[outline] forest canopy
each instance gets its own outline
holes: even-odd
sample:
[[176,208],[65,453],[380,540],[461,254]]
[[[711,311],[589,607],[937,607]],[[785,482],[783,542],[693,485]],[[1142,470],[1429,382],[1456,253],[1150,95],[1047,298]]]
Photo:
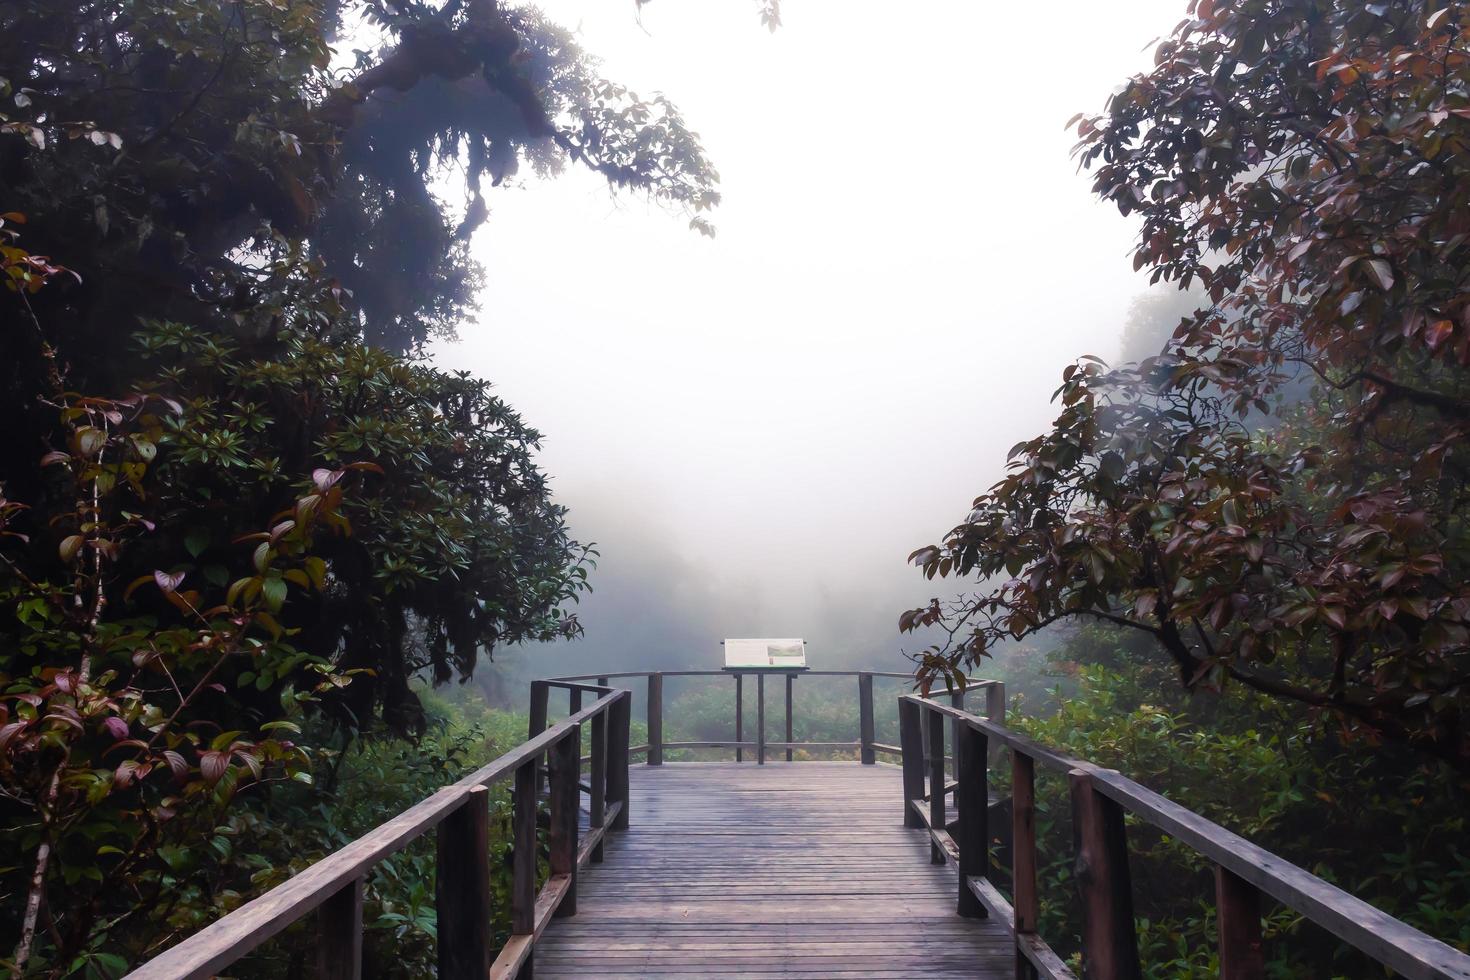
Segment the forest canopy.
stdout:
[[1352,739],[1401,742],[1470,773],[1470,543],[1464,520],[1470,384],[1470,294],[1464,249],[1470,230],[1470,36],[1461,6],[1425,0],[1365,4],[1340,0],[1195,0],[1185,21],[1156,48],[1154,69],[1130,79],[1099,115],[1078,117],[1076,157],[1093,173],[1094,192],[1141,222],[1133,263],[1159,281],[1204,291],[1200,308],[1183,318],[1163,351],[1114,369],[1088,357],[1067,368],[1055,396],[1062,410],[1051,430],[1012,449],[1008,476],[976,499],[964,523],[911,558],[929,576],[977,576],[978,592],[906,612],[900,627],[942,626],[949,638],[919,655],[921,674],[932,681],[974,667],[1002,639],[1026,637],[1060,620],[1098,620],[1152,638],[1189,689],[1235,685],[1311,708]]

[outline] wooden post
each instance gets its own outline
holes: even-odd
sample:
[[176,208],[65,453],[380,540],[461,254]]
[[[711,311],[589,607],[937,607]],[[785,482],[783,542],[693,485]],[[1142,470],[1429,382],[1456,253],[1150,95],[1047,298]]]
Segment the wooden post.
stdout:
[[785,705],[785,740],[788,744],[786,750],[786,762],[793,762],[793,750],[790,745],[794,740],[793,715],[793,695],[795,675],[788,672],[786,676]]
[[[945,787],[947,780],[945,769],[945,715],[931,709],[928,713],[928,728],[930,740],[929,779],[929,805],[930,827],[935,830],[943,830],[946,826],[946,796]],[[931,864],[942,865],[946,860],[945,853],[931,836]]]
[[621,808],[612,825],[611,830],[626,830],[629,825],[629,774],[631,703],[631,691],[623,691],[609,710],[607,803],[621,803]]
[[924,777],[925,765],[922,741],[922,723],[919,704],[908,698],[901,698],[899,702],[899,719],[904,805],[904,826],[911,828],[924,827],[922,816],[913,809],[924,794]]
[[[531,683],[531,700],[529,717],[528,738],[533,738],[545,731],[548,721],[549,684],[545,681],[537,680]],[[539,795],[543,785],[539,773],[534,792]],[[545,767],[544,755],[539,765]]]
[[607,677],[598,677],[597,680],[597,685],[602,688],[606,688],[609,686]]
[[549,848],[549,865],[551,875],[568,875],[570,879],[564,898],[554,913],[555,917],[568,917],[576,914],[576,890],[578,843],[578,817],[580,797],[580,741],[574,729],[558,740],[552,748]]
[[[512,824],[513,856],[511,896],[511,934],[516,935],[532,935],[535,930],[535,910],[537,887],[537,839],[538,789],[540,778],[539,758],[531,758],[515,770]],[[520,980],[530,980],[534,970],[534,949],[517,974]]]
[[1012,867],[1014,910],[1014,931],[1017,937],[1016,966],[1016,980],[1032,980],[1037,974],[1029,959],[1021,952],[1020,937],[1035,933],[1038,927],[1039,911],[1037,885],[1034,759],[1012,748]]
[[757,700],[758,704],[757,717],[757,763],[763,765],[765,761],[766,749],[765,716],[764,681],[765,674],[757,671]]
[[[985,714],[987,719],[998,726],[1004,727],[1006,716],[1006,690],[1003,682],[996,681],[985,685]],[[1000,761],[999,754],[1001,750],[1001,745],[998,741],[991,748],[992,753],[990,761],[992,766],[997,766]]]
[[484,980],[492,962],[489,925],[492,920],[490,887],[488,790],[483,786],[474,786],[467,792],[464,804],[446,818],[437,829],[436,913],[437,919],[438,975],[445,980]]
[[1216,885],[1220,980],[1260,980],[1265,976],[1261,928],[1259,893],[1256,887],[1223,867],[1216,865]]
[[987,910],[968,886],[968,877],[989,877],[988,772],[988,737],[966,723],[960,723],[954,749],[956,776],[957,842],[959,847],[957,912],[962,917],[987,918]]
[[[605,821],[607,781],[607,733],[610,704],[591,719],[591,745],[589,817],[589,826],[593,829],[602,828]],[[601,863],[603,859],[603,839],[599,838],[590,855],[591,863]]]
[[320,937],[317,949],[318,975],[323,980],[360,980],[362,973],[362,931],[363,879],[357,878],[345,885],[318,909]]
[[647,727],[649,744],[647,762],[648,766],[661,766],[663,761],[662,706],[663,676],[660,672],[649,673],[648,680]]
[[[951,754],[954,759],[951,770],[957,777],[959,772],[958,755],[957,755],[962,723],[959,719],[952,719],[950,727],[951,731],[950,742],[952,749]],[[966,690],[962,688],[958,688],[950,692],[951,706],[961,711],[965,709]]]
[[1083,907],[1082,954],[1086,980],[1137,980],[1141,975],[1133,912],[1123,808],[1097,791],[1090,774],[1077,768],[1068,772],[1072,811],[1076,879]]
[[871,673],[863,672],[858,675],[860,711],[860,762],[864,765],[872,765],[876,763],[873,689],[873,678]]
[[735,705],[735,739],[737,743],[735,751],[735,761],[738,763],[743,761],[743,750],[738,743],[743,742],[743,675],[737,671],[734,675],[736,688]]

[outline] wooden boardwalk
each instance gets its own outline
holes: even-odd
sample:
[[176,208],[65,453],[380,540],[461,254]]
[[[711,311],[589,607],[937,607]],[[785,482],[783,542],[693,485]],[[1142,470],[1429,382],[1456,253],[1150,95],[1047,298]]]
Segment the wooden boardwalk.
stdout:
[[535,948],[535,974],[538,978],[599,976],[849,978],[1013,977],[1015,948],[999,924],[957,916],[955,870],[931,864],[927,832],[902,827],[903,792],[898,768],[844,763],[799,762],[766,764],[688,763],[630,767],[632,816],[628,831],[607,838],[604,865],[588,865],[579,876],[577,915],[552,921]]

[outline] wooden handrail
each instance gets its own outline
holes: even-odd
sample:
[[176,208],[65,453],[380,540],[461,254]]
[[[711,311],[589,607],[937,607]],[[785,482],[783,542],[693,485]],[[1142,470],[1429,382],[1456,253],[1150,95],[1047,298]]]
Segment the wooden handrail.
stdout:
[[[361,963],[361,888],[366,875],[380,862],[437,827],[440,838],[438,907],[441,978],[511,976],[530,956],[534,940],[552,914],[574,910],[576,865],[591,858],[598,845],[582,850],[578,837],[581,724],[606,725],[605,761],[593,765],[594,808],[600,794],[605,819],[588,833],[600,843],[606,831],[626,829],[628,817],[628,740],[631,691],[574,684],[597,695],[595,701],[460,780],[444,788],[127,974],[127,980],[189,980],[212,977],[315,909],[322,908],[322,950],[330,950],[332,976],[351,976]],[[488,787],[514,774],[517,800],[511,825],[515,848],[512,938],[491,966],[483,945],[489,890],[489,853],[484,838]],[[552,878],[536,893],[536,769],[547,752],[553,755],[552,828]]]
[[[1035,935],[1037,909],[1034,810],[1034,764],[1067,774],[1071,789],[1077,868],[1085,918],[1083,959],[1089,978],[1119,980],[1140,976],[1127,871],[1127,845],[1122,816],[1124,810],[1189,846],[1216,865],[1222,968],[1230,966],[1229,980],[1261,977],[1259,894],[1268,895],[1383,965],[1413,980],[1470,980],[1470,957],[1119,773],[1057,752],[989,719],[927,699],[905,694],[899,698],[904,774],[906,825],[928,828],[935,853],[946,851],[942,809],[932,812],[934,794],[925,792],[923,721],[949,718],[994,748],[997,743],[1012,750],[1014,782],[1012,860],[1015,906],[1008,905],[981,870],[989,867],[988,834],[960,833],[956,841],[960,913],[974,910],[966,900],[975,896],[997,917],[1008,921],[1018,949],[1018,977],[1024,967],[1047,977],[1071,977],[1059,958]],[[961,738],[956,797],[961,827],[974,825],[988,779],[988,754],[973,740]],[[936,764],[927,775],[931,788],[944,773]],[[942,744],[931,753],[942,757]]]
[[[666,749],[693,748],[733,749],[735,762],[743,762],[746,750],[753,750],[757,764],[764,764],[768,750],[784,750],[787,762],[793,761],[795,749],[857,749],[861,764],[875,765],[878,752],[897,754],[900,749],[876,741],[873,705],[873,678],[898,679],[914,682],[913,674],[865,670],[804,670],[741,668],[737,670],[706,669],[629,671],[555,677],[533,682],[530,716],[533,736],[545,726],[548,715],[548,694],[550,687],[570,689],[574,698],[578,689],[602,689],[583,682],[594,681],[603,688],[612,680],[644,679],[647,685],[646,711],[648,743],[631,749],[632,754],[645,753],[648,766],[661,766]],[[734,736],[731,740],[665,741],[663,735],[663,678],[668,677],[734,677],[735,689]],[[794,684],[797,677],[849,677],[858,679],[859,737],[855,742],[796,741],[794,737]],[[766,739],[765,708],[765,679],[768,674],[785,678],[785,740],[777,741]],[[965,693],[981,690],[985,696],[987,718],[1002,724],[1005,714],[1005,685],[998,680],[966,679],[964,689],[948,692],[956,705],[962,707]],[[756,675],[756,738],[747,739],[744,730],[744,677]]]

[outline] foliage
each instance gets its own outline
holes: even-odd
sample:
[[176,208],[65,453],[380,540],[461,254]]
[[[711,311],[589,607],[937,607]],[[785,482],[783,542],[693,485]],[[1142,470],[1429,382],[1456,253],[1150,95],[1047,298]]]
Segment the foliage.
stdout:
[[[921,673],[932,679],[978,662],[1001,637],[1025,637],[1057,620],[1083,616],[1146,633],[1168,652],[1185,687],[1240,685],[1310,706],[1358,739],[1407,743],[1470,772],[1470,591],[1470,544],[1463,525],[1466,415],[1470,405],[1470,296],[1463,284],[1470,103],[1470,42],[1459,6],[1421,0],[1368,4],[1331,0],[1197,0],[1190,17],[1156,50],[1156,68],[1125,85],[1102,116],[1081,119],[1079,153],[1100,195],[1143,220],[1134,264],[1185,288],[1198,281],[1213,304],[1184,321],[1164,353],[1112,371],[1091,357],[1067,368],[1057,395],[1063,408],[1050,432],[1014,447],[1008,477],[977,498],[967,519],[942,542],[912,555],[928,576],[975,575],[986,582],[978,595],[905,613],[904,630],[941,622],[951,639],[921,656]],[[1263,425],[1273,397],[1303,371],[1316,377],[1318,396]]]
[[[1394,750],[1372,755],[1344,752],[1332,739],[1323,739],[1297,709],[1245,694],[1190,696],[1166,689],[1123,652],[1124,667],[1072,663],[1079,692],[1011,713],[1011,727],[1081,758],[1120,770],[1202,814],[1451,944],[1470,949],[1470,855],[1450,844],[1464,834],[1463,786],[1439,765]],[[1217,975],[1212,866],[1186,846],[1130,818],[1130,858],[1142,954],[1150,977],[1212,977]],[[1080,911],[1073,891],[1069,795],[1061,776],[1038,776],[1039,890],[1043,900],[1040,934],[1061,951],[1076,952]],[[1367,976],[1377,968],[1281,906],[1268,905],[1264,919],[1269,976]],[[1117,640],[1119,631],[1098,626],[1091,635],[1064,645],[1062,655],[1080,655],[1085,661]],[[1374,860],[1364,861],[1360,843],[1375,841]]]

